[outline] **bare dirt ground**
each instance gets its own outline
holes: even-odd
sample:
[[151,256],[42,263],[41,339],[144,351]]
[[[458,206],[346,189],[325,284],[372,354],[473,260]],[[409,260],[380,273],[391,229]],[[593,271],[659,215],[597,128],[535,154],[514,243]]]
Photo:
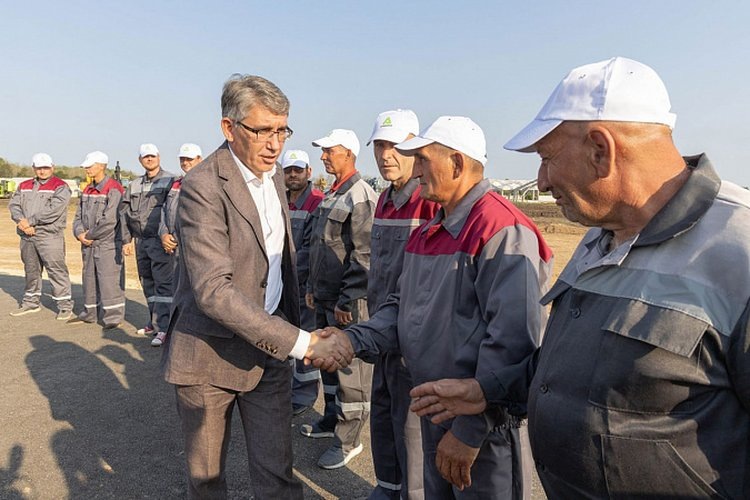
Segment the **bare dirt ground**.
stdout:
[[[0,499],[173,499],[185,497],[184,458],[172,391],[159,374],[160,349],[149,346],[150,340],[134,333],[147,319],[147,308],[138,283],[133,257],[126,258],[127,286],[126,322],[118,329],[106,331],[95,325],[69,325],[55,321],[52,301],[44,295],[42,312],[14,319],[6,313],[16,307],[23,292],[24,284],[17,237],[4,200],[0,202],[0,332],[5,346],[0,352]],[[298,425],[316,420],[322,411],[322,397],[315,408],[293,420],[295,473],[305,486],[305,498],[366,498],[374,483],[367,426],[362,438],[366,450],[345,468],[326,472],[316,466],[317,459],[330,443],[329,439],[313,440],[299,436]],[[555,277],[559,273],[583,234],[583,229],[557,218],[555,207],[524,207],[534,217],[555,253]],[[236,415],[226,471],[231,499],[250,498],[251,484],[244,465],[247,459],[240,425]],[[82,290],[80,286],[81,267],[80,246],[67,230],[67,260],[72,278],[74,299],[80,304]],[[546,498],[537,480],[531,493],[534,499]],[[67,225],[71,225],[75,209],[72,205]],[[43,292],[51,291],[47,281]]]

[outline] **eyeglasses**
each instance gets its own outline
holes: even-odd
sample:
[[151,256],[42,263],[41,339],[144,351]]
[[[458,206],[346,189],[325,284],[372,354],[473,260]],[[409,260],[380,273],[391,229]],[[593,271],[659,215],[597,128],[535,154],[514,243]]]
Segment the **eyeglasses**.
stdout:
[[293,130],[288,127],[282,129],[276,130],[270,128],[260,129],[254,129],[239,121],[234,122],[247,131],[255,135],[256,140],[267,142],[275,135],[279,142],[283,142],[290,138],[293,134]]

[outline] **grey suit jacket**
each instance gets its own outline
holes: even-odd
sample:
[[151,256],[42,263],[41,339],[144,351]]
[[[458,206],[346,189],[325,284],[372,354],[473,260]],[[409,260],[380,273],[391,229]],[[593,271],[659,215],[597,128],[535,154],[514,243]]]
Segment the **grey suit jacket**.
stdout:
[[286,233],[282,265],[283,290],[280,308],[290,322],[264,311],[264,305],[268,274],[268,263],[259,213],[226,142],[186,175],[182,184],[177,213],[177,232],[180,245],[179,279],[174,297],[167,342],[162,359],[166,382],[181,385],[208,384],[237,391],[250,391],[257,385],[269,355],[282,361],[287,358],[298,337],[299,297],[288,211],[282,170],[278,168],[273,178],[284,213]]

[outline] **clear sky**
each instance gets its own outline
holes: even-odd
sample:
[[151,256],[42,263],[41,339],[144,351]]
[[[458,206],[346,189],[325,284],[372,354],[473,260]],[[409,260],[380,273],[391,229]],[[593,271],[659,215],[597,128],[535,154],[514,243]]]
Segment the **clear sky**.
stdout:
[[177,150],[182,142],[197,142],[207,155],[223,141],[219,127],[221,85],[233,72],[259,74],[275,82],[291,99],[290,126],[296,131],[286,146],[309,151],[316,174],[322,171],[318,150],[309,144],[333,128],[355,129],[363,145],[358,164],[364,173],[376,174],[371,148],[364,146],[378,112],[399,107],[415,109],[423,126],[446,114],[471,116],[484,130],[488,147],[487,177],[528,179],[536,177],[537,157],[504,151],[502,145],[534,117],[559,80],[573,67],[621,55],[652,65],[666,83],[677,118],[675,141],[683,154],[708,153],[722,178],[750,186],[750,140],[748,132],[750,64],[749,3],[740,1],[637,0],[621,1],[369,1],[337,0],[313,1],[29,1],[2,1],[0,15],[0,157],[28,165],[34,152],[45,151],[60,165],[79,165],[86,153],[99,148],[127,169],[142,172],[137,160],[139,143],[154,142],[162,151],[162,165],[178,173]]

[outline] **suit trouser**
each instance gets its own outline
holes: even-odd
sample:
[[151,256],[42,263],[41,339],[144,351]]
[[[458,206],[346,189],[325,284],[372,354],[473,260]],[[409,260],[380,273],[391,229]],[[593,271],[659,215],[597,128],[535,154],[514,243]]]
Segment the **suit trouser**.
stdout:
[[158,237],[136,239],[136,257],[139,276],[140,280],[148,306],[150,314],[149,326],[155,327],[156,331],[166,332],[168,325],[173,292],[173,275],[174,271],[173,256],[165,252]]
[[20,251],[25,273],[25,291],[21,306],[34,307],[39,307],[42,291],[42,271],[46,269],[52,288],[52,297],[56,302],[58,310],[72,310],[73,306],[69,274],[65,259],[65,245],[63,233],[56,236],[41,238],[37,236],[20,239]]
[[427,417],[421,418],[424,459],[424,493],[426,499],[473,499],[482,500],[497,499],[501,500],[529,498],[531,485],[530,479],[531,463],[525,451],[529,449],[526,433],[521,428],[505,425],[499,426],[492,430],[482,444],[478,455],[470,471],[472,483],[470,487],[461,491],[442,478],[436,466],[436,449],[446,430],[440,425],[432,424]]
[[[320,380],[320,371],[311,364],[306,366],[303,360],[293,360],[294,370],[292,384],[292,403],[307,406],[313,406],[318,397]],[[315,328],[315,311],[306,308],[304,294],[300,296],[300,328],[307,331],[313,331]]]
[[413,500],[424,498],[423,483],[423,457],[419,417],[408,411],[411,400],[409,393],[413,385],[410,374],[399,353],[386,353],[374,363],[370,421],[371,437],[371,447],[377,485],[368,498],[372,500],[407,498]]
[[[360,444],[360,435],[370,413],[370,401],[373,365],[356,358],[347,368],[332,373],[322,372],[321,377],[324,385],[325,409],[323,419],[323,425],[329,428],[335,426],[335,436],[344,450],[348,451]],[[335,302],[321,302],[316,300],[316,327],[321,328],[328,326],[343,326],[336,323],[334,315]],[[369,319],[365,299],[359,299],[353,302],[352,312],[353,324]]]
[[122,250],[121,244],[110,241],[96,241],[93,246],[82,246],[82,258],[83,262],[82,275],[82,282],[84,305],[84,310],[78,317],[84,321],[97,322],[97,311],[100,306],[102,313],[102,321],[106,324],[119,324],[124,318],[125,305],[124,284],[124,270]]
[[242,422],[248,456],[248,464],[254,497],[260,500],[271,499],[303,499],[302,486],[293,475],[292,464],[290,367],[287,363],[271,358],[267,358],[263,375],[255,388],[247,392],[240,392],[207,385],[175,386],[177,406],[183,432],[188,470],[188,497],[192,499],[227,499],[227,487],[225,473],[226,456],[231,435],[231,423],[234,406],[238,406]]

